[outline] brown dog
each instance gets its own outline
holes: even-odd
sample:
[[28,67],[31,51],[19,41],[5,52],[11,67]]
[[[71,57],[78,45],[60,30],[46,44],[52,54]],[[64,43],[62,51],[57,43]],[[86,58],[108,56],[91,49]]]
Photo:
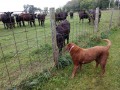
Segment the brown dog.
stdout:
[[74,77],[77,70],[80,64],[80,70],[82,66],[82,64],[84,64],[89,63],[95,60],[96,62],[96,66],[97,68],[99,64],[100,64],[102,71],[101,75],[103,75],[105,72],[105,68],[108,56],[109,56],[109,49],[111,45],[111,41],[107,39],[102,39],[108,43],[108,45],[106,46],[97,46],[90,48],[87,49],[81,48],[75,44],[74,43],[70,43],[66,46],[66,50],[69,51],[73,61],[74,67],[72,74],[72,78]]

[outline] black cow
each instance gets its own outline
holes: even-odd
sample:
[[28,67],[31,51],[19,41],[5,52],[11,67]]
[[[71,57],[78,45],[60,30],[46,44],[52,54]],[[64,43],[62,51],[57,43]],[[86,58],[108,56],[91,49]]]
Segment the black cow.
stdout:
[[88,19],[90,23],[89,15],[88,12],[87,14],[85,10],[81,10],[79,13],[80,22],[82,20],[83,23],[84,19]]
[[69,39],[70,27],[70,23],[66,20],[65,20],[61,22],[56,26],[56,33],[57,31],[56,37],[57,41],[57,45],[59,49],[59,54],[62,50],[63,46],[65,46],[65,41],[67,38],[67,43],[69,43]]
[[66,12],[58,12],[60,13],[55,13],[55,18],[56,22],[58,22],[66,19],[68,15],[68,13]]
[[[93,21],[94,23],[96,12],[96,10],[89,10],[87,11],[83,10],[79,12],[79,17],[81,21],[82,18],[82,23],[84,19],[88,19],[89,21],[89,23]],[[99,20],[100,22],[101,14],[101,10],[99,10]]]
[[40,26],[44,26],[45,18],[47,14],[38,14],[37,19],[38,17],[39,26],[42,25]]
[[4,28],[8,28],[6,29],[10,28],[10,29],[14,27],[15,29],[15,23],[14,16],[12,16],[12,13],[14,12],[4,12],[4,13],[1,17],[1,19],[4,25]]
[[19,14],[15,14],[15,18],[16,20],[17,26],[21,27],[21,21],[23,24],[23,19],[22,18]]
[[21,13],[19,19],[20,17],[23,23],[23,26],[25,26],[24,20],[25,21],[29,22],[27,23],[29,24],[30,23],[31,28],[34,24],[35,27],[35,22],[36,14],[23,13]]

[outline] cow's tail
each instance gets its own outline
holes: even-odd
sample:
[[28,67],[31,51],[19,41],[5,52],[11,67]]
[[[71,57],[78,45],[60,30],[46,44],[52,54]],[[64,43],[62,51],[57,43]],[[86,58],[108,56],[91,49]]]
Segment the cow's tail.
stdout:
[[102,39],[108,43],[106,47],[108,48],[106,49],[109,49],[112,43],[111,42],[109,39]]

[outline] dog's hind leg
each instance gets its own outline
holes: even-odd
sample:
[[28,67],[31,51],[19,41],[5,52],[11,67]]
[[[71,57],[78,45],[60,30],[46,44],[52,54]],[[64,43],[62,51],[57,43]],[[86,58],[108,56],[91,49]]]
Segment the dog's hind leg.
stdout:
[[79,66],[80,65],[75,65],[72,73],[72,77],[70,78],[74,78],[74,77]]
[[102,68],[101,76],[103,76],[105,72],[105,68],[107,61],[108,56],[106,55],[107,56],[104,55],[100,62],[101,70]]
[[106,64],[99,64],[101,65],[102,73],[101,71],[101,76],[103,76],[105,72],[105,68]]
[[96,68],[98,68],[99,62],[99,60],[96,60]]

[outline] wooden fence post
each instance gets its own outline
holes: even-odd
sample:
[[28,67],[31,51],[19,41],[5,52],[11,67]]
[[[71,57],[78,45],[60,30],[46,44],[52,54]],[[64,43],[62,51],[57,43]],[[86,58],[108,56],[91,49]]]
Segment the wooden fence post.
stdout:
[[56,40],[56,31],[55,18],[55,9],[54,8],[50,8],[50,18],[51,28],[52,38],[52,42],[53,54],[53,58],[55,63],[55,67],[58,63],[58,52]]
[[118,2],[118,11],[120,8],[120,2]]
[[120,26],[120,9],[118,9],[119,11],[119,17],[118,22],[118,26]]
[[112,8],[111,12],[111,16],[109,26],[108,33],[110,30],[112,25],[112,21],[114,8]]
[[99,16],[99,8],[100,7],[96,8],[95,18],[94,25],[94,32],[98,32],[98,28]]

